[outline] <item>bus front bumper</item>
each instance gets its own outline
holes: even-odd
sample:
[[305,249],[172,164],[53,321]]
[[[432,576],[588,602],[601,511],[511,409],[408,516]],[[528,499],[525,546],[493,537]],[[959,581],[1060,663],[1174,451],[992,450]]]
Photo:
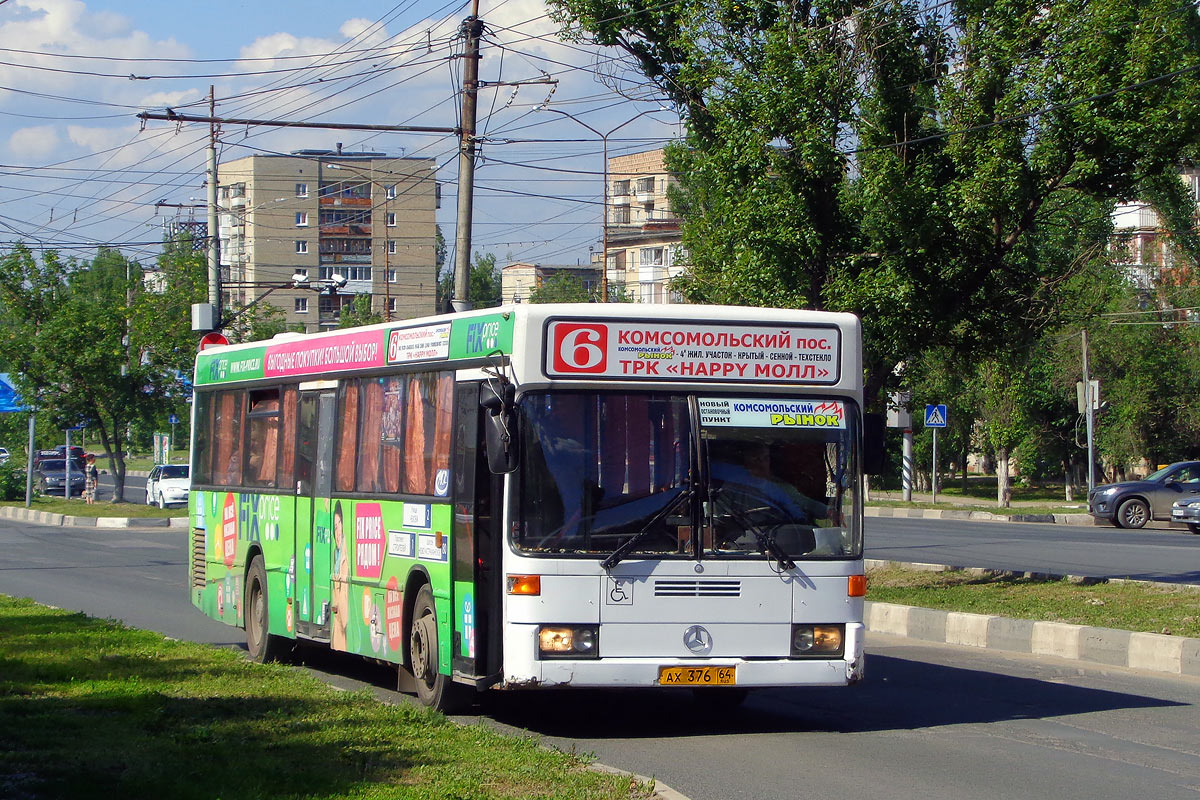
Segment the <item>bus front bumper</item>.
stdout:
[[500,688],[597,687],[659,687],[661,670],[665,667],[732,667],[736,670],[734,686],[741,688],[813,686],[843,686],[860,682],[864,676],[863,627],[860,623],[847,625],[846,650],[844,656],[828,659],[710,657],[706,658],[602,657],[594,659],[532,660],[524,664],[511,664]]

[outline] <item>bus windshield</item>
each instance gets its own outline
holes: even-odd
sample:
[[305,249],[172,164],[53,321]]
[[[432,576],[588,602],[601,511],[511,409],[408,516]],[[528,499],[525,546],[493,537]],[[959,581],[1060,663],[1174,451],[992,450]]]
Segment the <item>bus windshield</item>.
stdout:
[[644,557],[733,558],[859,558],[863,548],[856,515],[856,424],[850,401],[827,398],[738,398],[660,393],[549,392],[525,394],[518,404],[522,461],[518,471],[514,545],[523,552],[595,556],[621,551]]

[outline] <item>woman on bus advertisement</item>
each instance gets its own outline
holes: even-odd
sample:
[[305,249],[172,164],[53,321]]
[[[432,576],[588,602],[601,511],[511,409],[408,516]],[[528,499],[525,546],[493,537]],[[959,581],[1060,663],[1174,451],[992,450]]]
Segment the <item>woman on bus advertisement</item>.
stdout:
[[331,638],[331,644],[334,650],[347,650],[347,626],[349,610],[349,564],[342,503],[339,501],[334,504],[333,519],[334,549],[333,562],[333,606]]

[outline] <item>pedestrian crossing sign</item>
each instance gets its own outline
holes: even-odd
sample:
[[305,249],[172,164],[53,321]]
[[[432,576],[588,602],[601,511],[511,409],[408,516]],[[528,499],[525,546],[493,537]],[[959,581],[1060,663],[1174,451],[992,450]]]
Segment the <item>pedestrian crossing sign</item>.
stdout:
[[942,428],[946,427],[948,418],[947,406],[944,404],[931,404],[925,406],[925,427]]

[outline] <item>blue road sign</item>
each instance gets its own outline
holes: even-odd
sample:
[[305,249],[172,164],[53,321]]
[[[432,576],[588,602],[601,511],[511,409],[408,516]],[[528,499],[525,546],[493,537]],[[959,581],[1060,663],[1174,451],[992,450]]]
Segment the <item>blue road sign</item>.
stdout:
[[947,426],[948,415],[947,406],[944,404],[930,405],[925,406],[925,427],[939,428],[943,428]]
[[173,425],[178,423],[179,419],[177,415],[171,414],[169,417],[169,424]]
[[28,411],[31,410],[24,405],[13,386],[8,373],[0,373],[0,412],[17,412]]

